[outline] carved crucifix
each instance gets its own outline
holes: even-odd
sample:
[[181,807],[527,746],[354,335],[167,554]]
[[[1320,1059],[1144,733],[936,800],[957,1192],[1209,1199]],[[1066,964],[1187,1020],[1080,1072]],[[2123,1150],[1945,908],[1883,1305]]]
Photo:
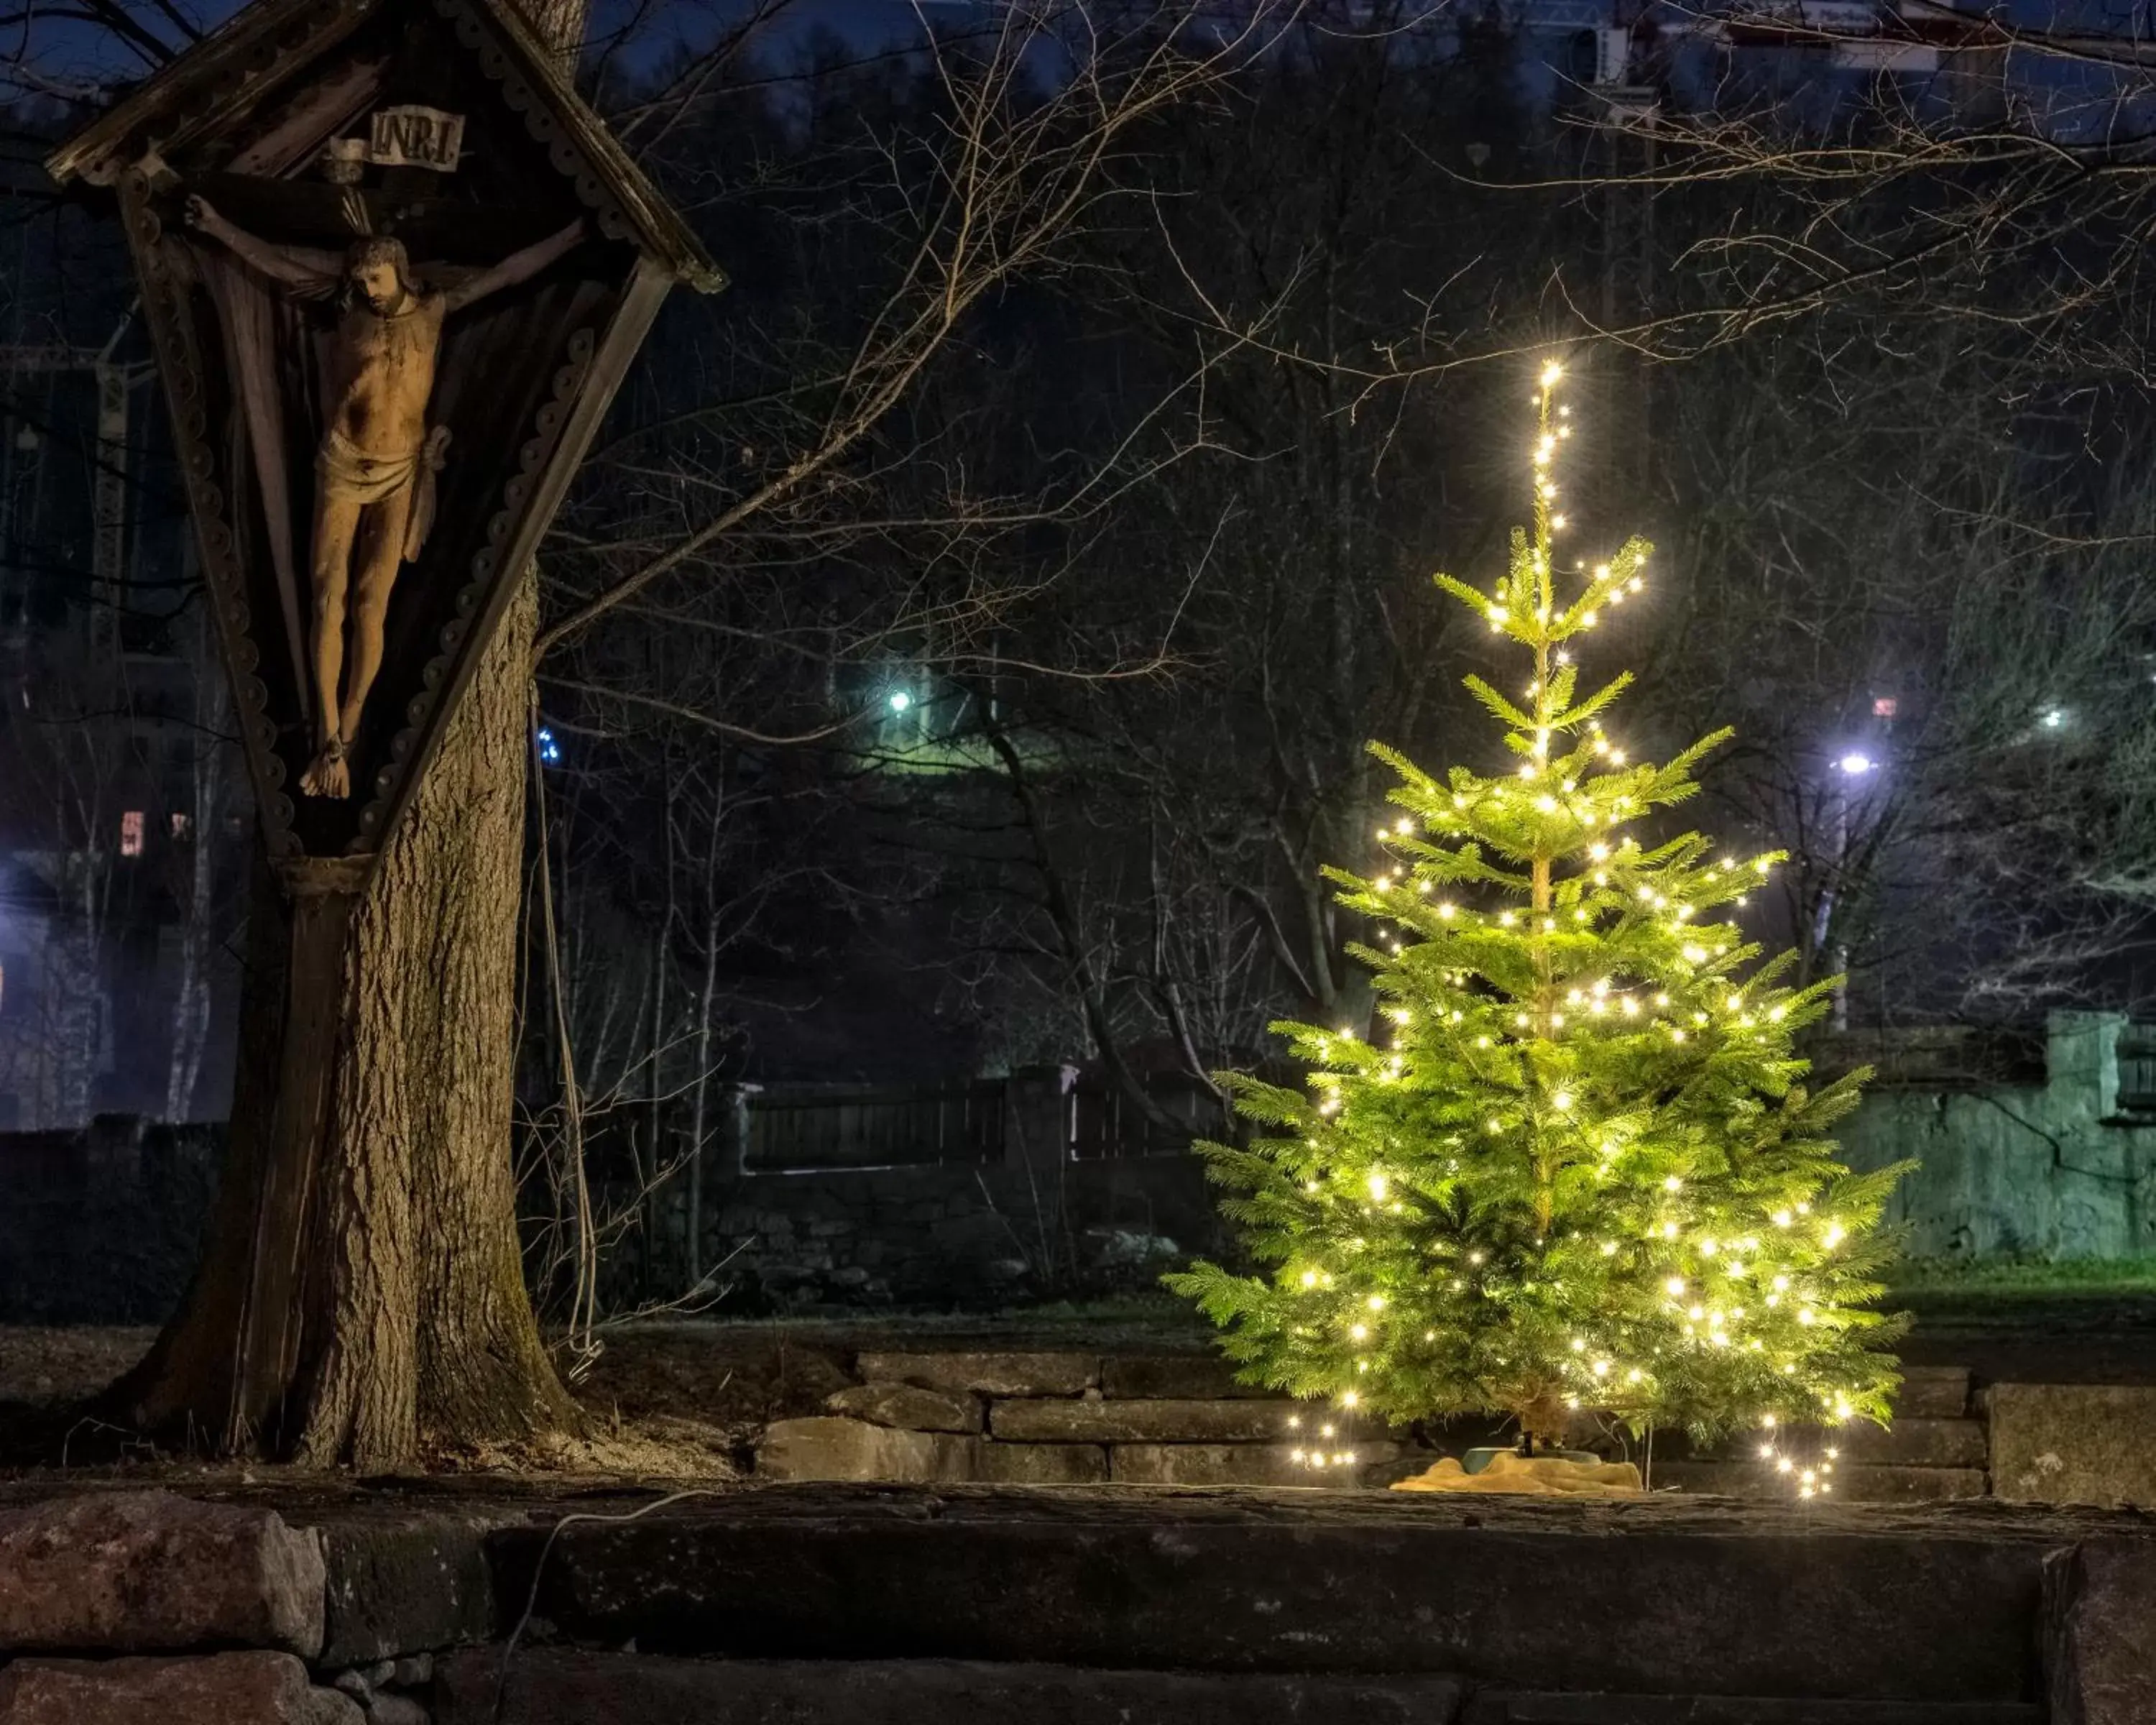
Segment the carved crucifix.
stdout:
[[480,272],[439,289],[415,275],[401,241],[380,235],[359,239],[343,254],[274,243],[239,229],[198,195],[187,199],[187,223],[294,295],[336,299],[340,316],[326,350],[310,557],[311,669],[315,685],[316,752],[299,784],[307,796],[343,798],[351,793],[347,755],[380,665],[390,591],[403,563],[417,557],[433,521],[436,476],[445,461],[449,429],[427,421],[445,318],[492,294],[530,280],[575,246],[585,234],[582,220]]

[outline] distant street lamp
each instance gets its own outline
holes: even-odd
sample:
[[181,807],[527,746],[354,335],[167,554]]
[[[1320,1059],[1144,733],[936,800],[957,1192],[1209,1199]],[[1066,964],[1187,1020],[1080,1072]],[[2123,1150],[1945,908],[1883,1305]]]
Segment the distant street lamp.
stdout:
[[[1835,873],[1837,882],[1847,872],[1851,833],[1851,806],[1855,792],[1845,782],[1836,794],[1836,840]],[[1864,779],[1880,769],[1881,762],[1860,750],[1850,750],[1831,763],[1845,781]],[[1835,1032],[1845,1031],[1849,1024],[1845,979],[1849,952],[1845,942],[1835,947],[1835,967],[1845,978],[1835,990],[1831,1024]],[[1830,886],[1821,895],[1815,922],[1815,946],[1824,946],[1839,895],[1838,886]]]
[[893,692],[888,698],[888,704],[893,714],[904,714],[912,704],[911,696],[905,691],[901,690]]

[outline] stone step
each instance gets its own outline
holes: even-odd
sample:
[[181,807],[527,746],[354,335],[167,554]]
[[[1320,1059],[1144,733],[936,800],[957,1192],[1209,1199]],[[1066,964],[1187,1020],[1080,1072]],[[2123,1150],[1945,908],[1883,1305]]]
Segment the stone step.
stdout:
[[[620,1522],[573,1520],[562,1526],[538,1579],[537,1615],[575,1641],[665,1655],[821,1660],[940,1659],[1201,1671],[1448,1676],[1514,1689],[1970,1702],[2021,1702],[2037,1693],[2041,1560],[2056,1535],[1946,1507],[1743,1503],[1665,1496],[1597,1504],[1376,1493],[1070,1487],[1051,1493],[959,1486],[922,1491],[802,1485],[699,1500]],[[547,1532],[536,1527],[498,1529],[488,1540],[497,1599],[524,1600]]]
[[1350,1718],[1358,1725],[1456,1725],[1466,1686],[1445,1676],[1351,1677],[1306,1675],[1217,1675],[922,1660],[853,1661],[709,1661],[550,1649],[520,1650],[510,1664],[501,1711],[495,1709],[503,1667],[500,1648],[460,1651],[443,1661],[434,1689],[434,1725],[1309,1725]]
[[[1822,1434],[1798,1433],[1791,1447],[1809,1453],[1830,1445],[1840,1450],[1840,1462],[1919,1467],[1984,1469],[1989,1450],[1984,1421],[1973,1419],[1899,1418],[1887,1430],[1861,1422]],[[1745,1461],[1755,1455],[1758,1433],[1745,1433],[1698,1451],[1687,1459],[1704,1461]],[[1682,1447],[1671,1448],[1672,1457],[1685,1455]]]
[[1096,1352],[863,1352],[856,1361],[856,1374],[865,1382],[906,1383],[947,1393],[1007,1396],[1075,1396],[1100,1387],[1102,1357]]
[[1102,1361],[1101,1390],[1109,1399],[1266,1399],[1277,1397],[1279,1392],[1237,1383],[1231,1363],[1215,1354],[1188,1353],[1168,1355],[1107,1355]]
[[1993,1450],[1992,1471],[1996,1494],[2007,1500],[2156,1507],[2156,1385],[2066,1385],[1999,1383],[1987,1391]]
[[[1107,1478],[1123,1485],[1184,1486],[1249,1486],[1342,1487],[1383,1484],[1404,1470],[1396,1465],[1409,1452],[1399,1444],[1382,1441],[1356,1443],[1323,1451],[1328,1458],[1322,1466],[1309,1462],[1311,1451],[1290,1445],[1250,1443],[1207,1444],[1194,1443],[1116,1444],[1107,1450]],[[1436,1457],[1425,1450],[1409,1471],[1428,1466]],[[992,1445],[988,1447],[1019,1451],[1043,1446],[1027,1445]]]
[[1968,1368],[1903,1366],[1903,1384],[1894,1403],[1897,1420],[1910,1418],[1962,1418],[1971,1413],[1972,1375]]
[[[1982,1469],[1836,1463],[1832,1497],[1851,1502],[1912,1502],[1981,1498],[1986,1495],[1987,1476]],[[1711,1493],[1758,1500],[1789,1499],[1797,1494],[1790,1481],[1758,1461],[1656,1461],[1650,1483],[1656,1491],[1672,1486],[1688,1493]]]
[[1106,1443],[1201,1443],[1270,1442],[1289,1445],[1306,1435],[1313,1439],[1327,1416],[1322,1409],[1287,1399],[1002,1399],[991,1404],[988,1428],[993,1437],[1008,1440]]
[[1644,1697],[1584,1694],[1526,1694],[1485,1692],[1470,1699],[1460,1725],[2044,1725],[2042,1707],[2034,1702],[1973,1703],[1798,1700],[1753,1697]]
[[521,1648],[505,1666],[502,1648],[463,1650],[442,1661],[434,1693],[434,1725],[703,1725],[721,1718],[729,1725],[1307,1725],[1350,1718],[1358,1725],[2041,1725],[2041,1708],[2032,1703],[1943,1703],[1473,1692],[1458,1679],[1427,1676],[1339,1677],[1300,1674],[1230,1675],[939,1661],[791,1661],[703,1660],[552,1648]]

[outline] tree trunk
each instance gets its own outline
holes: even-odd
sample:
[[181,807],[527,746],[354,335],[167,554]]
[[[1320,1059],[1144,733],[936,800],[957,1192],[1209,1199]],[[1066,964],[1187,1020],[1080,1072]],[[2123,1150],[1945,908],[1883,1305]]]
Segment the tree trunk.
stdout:
[[[143,1363],[109,1394],[131,1424],[218,1449],[378,1469],[432,1450],[528,1439],[576,1427],[580,1417],[544,1350],[521,1271],[511,1145],[528,704],[538,605],[536,569],[526,570],[371,882],[357,899],[338,891],[335,862],[299,871],[301,891],[258,869],[228,1153],[203,1255],[185,1301]],[[581,38],[588,0],[523,0],[527,21],[567,57]]]
[[[510,1156],[516,922],[524,829],[526,696],[536,609],[536,577],[526,577],[409,809],[363,896],[286,899],[266,865],[258,872],[229,1155],[202,1265],[186,1301],[146,1360],[114,1392],[130,1423],[230,1450],[379,1468],[431,1449],[530,1438],[576,1425],[578,1414],[543,1350],[521,1274]],[[285,1023],[291,1005],[323,991],[292,987],[294,973],[326,962],[341,969],[334,1020],[312,1038]]]

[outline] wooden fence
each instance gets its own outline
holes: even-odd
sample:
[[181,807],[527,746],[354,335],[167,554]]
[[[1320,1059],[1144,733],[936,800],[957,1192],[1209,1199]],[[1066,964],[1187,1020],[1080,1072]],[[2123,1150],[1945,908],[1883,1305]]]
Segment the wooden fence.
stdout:
[[834,1169],[993,1163],[1004,1160],[1006,1128],[1005,1087],[1002,1081],[971,1081],[936,1086],[826,1086],[765,1091],[750,1102],[744,1171],[750,1173],[802,1173]]
[[1089,1160],[1188,1153],[1194,1139],[1219,1134],[1218,1109],[1210,1092],[1183,1073],[1163,1072],[1145,1075],[1142,1080],[1148,1101],[1177,1123],[1170,1125],[1156,1119],[1114,1082],[1104,1079],[1082,1078],[1075,1087],[1071,1154],[1075,1159]]
[[1111,1081],[1082,1076],[1072,1082],[1029,1079],[1024,1108],[1016,1106],[1015,1080],[963,1081],[926,1086],[812,1086],[766,1089],[748,1101],[743,1173],[752,1175],[948,1165],[978,1166],[1000,1163],[1012,1148],[1036,1161],[1101,1160],[1187,1153],[1194,1139],[1220,1130],[1211,1092],[1181,1074],[1165,1073],[1145,1078],[1148,1100],[1174,1124],[1155,1118]]

